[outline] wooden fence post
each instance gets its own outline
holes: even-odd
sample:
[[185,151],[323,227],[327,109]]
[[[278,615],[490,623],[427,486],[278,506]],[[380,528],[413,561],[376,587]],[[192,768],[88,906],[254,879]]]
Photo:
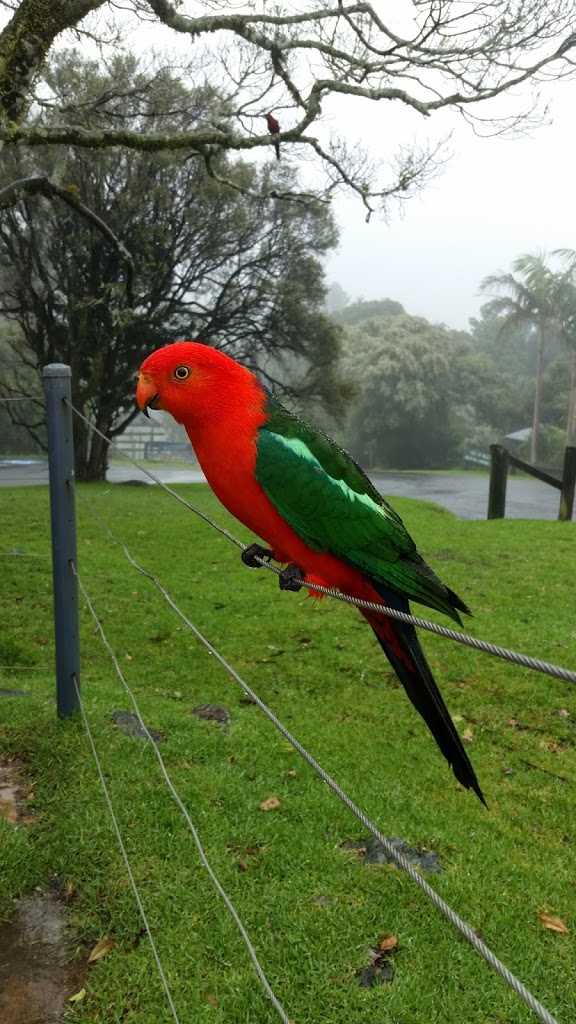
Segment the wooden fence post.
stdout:
[[488,504],[487,519],[505,518],[506,493],[509,459],[508,450],[499,444],[491,444],[490,449],[491,461]]
[[576,481],[576,447],[567,446],[565,451],[559,512],[558,519],[562,521],[569,521],[572,519]]

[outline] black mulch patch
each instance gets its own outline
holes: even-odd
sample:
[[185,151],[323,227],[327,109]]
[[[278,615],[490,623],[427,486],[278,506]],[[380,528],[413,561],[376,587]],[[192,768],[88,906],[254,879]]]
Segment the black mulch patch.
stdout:
[[[117,711],[112,714],[112,719],[114,723],[125,735],[142,740],[148,741],[148,736],[142,725],[140,720],[135,713],[126,711]],[[165,738],[161,733],[155,730],[148,729],[150,736],[155,743],[161,741]]]
[[[417,848],[410,847],[403,839],[392,837],[387,840],[397,852],[401,854],[415,866],[423,871],[431,873],[438,873],[442,872],[438,854],[423,847]],[[394,863],[393,859],[386,851],[380,842],[374,838],[369,839],[347,840],[340,844],[342,849],[349,850],[359,855],[365,864],[372,865]]]
[[224,725],[229,725],[231,721],[231,715],[229,711],[226,707],[209,704],[197,706],[191,710],[191,714],[203,721],[214,721]]

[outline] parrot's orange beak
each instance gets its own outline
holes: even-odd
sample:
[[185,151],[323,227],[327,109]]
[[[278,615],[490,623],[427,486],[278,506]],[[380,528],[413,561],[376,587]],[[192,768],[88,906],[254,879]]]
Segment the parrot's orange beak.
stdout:
[[136,400],[140,409],[147,417],[149,416],[148,409],[161,409],[162,407],[157,389],[154,381],[145,374],[139,373],[136,394]]

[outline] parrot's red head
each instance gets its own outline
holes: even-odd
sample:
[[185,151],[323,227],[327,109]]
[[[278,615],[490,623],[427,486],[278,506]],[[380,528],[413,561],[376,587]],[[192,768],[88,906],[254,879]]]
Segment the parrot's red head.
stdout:
[[254,405],[256,392],[260,398],[262,387],[252,373],[221,351],[199,343],[190,341],[181,341],[166,346],[155,351],[144,360],[139,373],[136,394],[136,399],[141,411],[147,415],[149,409],[165,410],[186,427],[200,425],[207,420],[214,421],[220,412],[230,408],[233,403],[240,403],[244,406]]

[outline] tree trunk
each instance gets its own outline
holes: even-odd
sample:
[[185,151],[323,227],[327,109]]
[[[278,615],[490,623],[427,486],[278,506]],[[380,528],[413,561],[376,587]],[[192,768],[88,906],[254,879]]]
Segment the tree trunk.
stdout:
[[571,372],[571,378],[566,430],[566,436],[565,440],[566,446],[570,446],[574,440],[576,432],[576,348],[572,355]]
[[87,429],[86,425],[77,415],[73,414],[74,454],[75,478],[76,482],[83,482],[86,478],[86,468],[88,444]]
[[[108,442],[93,431],[78,416],[74,415],[74,448],[75,476],[76,482],[80,483],[100,481],[105,479],[108,462]],[[106,430],[98,424],[104,434]]]
[[538,458],[538,450],[540,419],[541,395],[544,358],[544,347],[545,339],[544,332],[541,328],[536,375],[534,405],[530,461],[534,466]]
[[93,431],[88,463],[86,481],[105,481],[108,464],[108,455],[109,443]]
[[3,120],[16,122],[20,120],[31,98],[31,85],[34,81],[54,40],[67,28],[71,28],[90,12],[104,5],[104,0],[24,0],[15,7],[12,17],[0,33],[0,104]]

